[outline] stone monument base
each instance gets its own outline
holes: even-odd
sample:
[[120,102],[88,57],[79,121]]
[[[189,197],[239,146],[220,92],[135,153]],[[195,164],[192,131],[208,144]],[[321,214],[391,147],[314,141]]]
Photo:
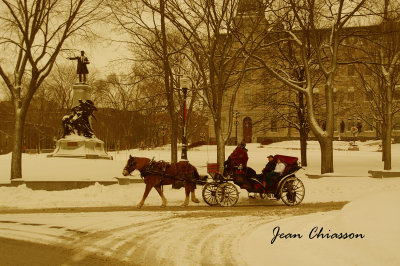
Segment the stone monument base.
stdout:
[[81,136],[73,135],[69,135],[64,138],[60,139],[56,142],[56,147],[53,153],[46,157],[66,157],[73,158],[96,159],[108,159],[113,160],[112,156],[106,153],[104,145],[104,142],[96,138],[88,138]]

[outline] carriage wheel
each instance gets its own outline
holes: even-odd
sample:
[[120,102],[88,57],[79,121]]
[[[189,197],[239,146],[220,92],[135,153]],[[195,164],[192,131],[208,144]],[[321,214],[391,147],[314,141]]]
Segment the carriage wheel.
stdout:
[[239,193],[235,185],[234,185],[230,183],[224,183],[219,185],[216,191],[216,200],[219,205],[224,207],[225,206],[229,206],[227,207],[233,206],[236,204],[239,198]]
[[297,205],[301,203],[304,198],[305,192],[305,188],[301,180],[297,178],[289,178],[282,183],[280,190],[280,196],[282,200],[286,205],[291,206]]
[[202,193],[203,199],[207,204],[211,206],[216,205],[218,204],[216,198],[216,191],[218,187],[218,183],[214,182],[210,183],[206,183],[203,187]]

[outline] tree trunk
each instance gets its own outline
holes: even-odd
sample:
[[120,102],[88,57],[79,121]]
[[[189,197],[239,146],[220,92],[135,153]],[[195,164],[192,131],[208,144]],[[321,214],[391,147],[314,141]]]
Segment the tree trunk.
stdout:
[[[377,126],[378,129],[379,127],[379,137],[381,140],[382,150],[381,159],[383,163],[385,160],[385,151],[384,153],[385,147],[385,131],[386,133],[385,126],[385,119],[386,117],[384,113],[386,109],[385,106],[385,102],[383,99],[380,104],[381,104],[380,108],[381,108],[382,115],[382,119]],[[379,114],[379,111],[378,112]]]
[[167,39],[165,21],[165,8],[166,0],[160,0],[159,5],[160,5],[161,25],[161,32],[162,38],[161,42],[162,48],[162,55],[164,75],[164,80],[165,90],[167,94],[168,110],[170,115],[171,121],[171,162],[173,163],[177,162],[177,147],[178,127],[178,123],[177,114],[175,113],[174,92],[173,87],[174,89],[173,77],[169,61],[168,43]]
[[381,158],[382,162],[385,162],[385,157],[386,143],[385,138],[386,140],[386,132],[385,127],[382,123],[381,132],[381,138],[382,150],[382,154]]
[[300,138],[301,158],[301,162],[302,166],[307,166],[307,140],[308,136],[306,125],[306,111],[304,102],[303,93],[299,91],[299,105],[298,109],[299,129]]
[[300,139],[301,157],[301,165],[303,166],[307,166],[307,133],[306,133],[304,128],[302,126],[300,129]]
[[220,125],[214,125],[216,126],[215,131],[217,147],[217,161],[220,174],[221,172],[222,174],[224,169],[225,155],[225,144],[222,132]]
[[326,137],[319,140],[321,151],[321,174],[328,173],[332,173],[334,172],[333,163],[333,143],[332,139]]
[[391,165],[391,132],[392,131],[388,130],[385,132],[386,136],[384,141],[385,143],[383,151],[384,163],[384,170],[391,170],[392,166]]
[[11,179],[15,179],[22,178],[22,155],[23,135],[24,123],[26,114],[21,107],[19,109],[19,104],[16,100],[14,103],[14,125],[13,144],[11,164]]
[[[327,132],[323,131],[318,124],[314,114],[313,108],[309,108],[307,114],[309,123],[311,130],[316,137],[320,145],[321,153],[321,174],[328,173],[334,173],[333,164],[333,140],[332,135],[329,135],[329,131],[333,131],[333,127],[331,125],[329,129],[328,122],[327,125]],[[311,93],[307,93],[306,96],[308,106],[313,106],[312,96]],[[326,122],[332,121],[334,120],[328,118]],[[327,114],[327,118],[330,116]],[[327,100],[329,100],[328,98],[327,96]]]
[[[392,107],[391,98],[389,98],[388,102],[386,105],[385,115],[386,117],[386,125],[385,130],[382,135],[385,135],[384,142],[386,144],[382,145],[385,147],[383,151],[384,163],[384,170],[391,170],[392,166],[391,165],[391,147],[392,127],[392,114],[391,116]],[[391,97],[391,95],[387,96]]]

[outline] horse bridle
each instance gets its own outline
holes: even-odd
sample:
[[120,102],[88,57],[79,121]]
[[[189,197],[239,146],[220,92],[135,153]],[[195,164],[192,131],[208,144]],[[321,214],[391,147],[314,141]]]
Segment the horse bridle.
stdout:
[[[136,165],[136,160],[135,162],[134,157],[131,157],[128,161],[128,163],[124,168],[123,170],[127,171],[129,174],[130,176],[131,174],[135,169],[134,168],[131,172],[129,168],[131,167],[135,167]],[[131,159],[132,161],[132,162],[130,161]]]

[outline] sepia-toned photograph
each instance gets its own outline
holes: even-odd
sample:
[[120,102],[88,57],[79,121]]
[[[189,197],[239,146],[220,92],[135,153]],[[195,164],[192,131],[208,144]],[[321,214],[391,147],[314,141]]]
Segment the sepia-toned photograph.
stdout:
[[400,0],[0,0],[0,266],[216,266],[315,266],[353,266],[400,265],[398,243],[400,236]]

